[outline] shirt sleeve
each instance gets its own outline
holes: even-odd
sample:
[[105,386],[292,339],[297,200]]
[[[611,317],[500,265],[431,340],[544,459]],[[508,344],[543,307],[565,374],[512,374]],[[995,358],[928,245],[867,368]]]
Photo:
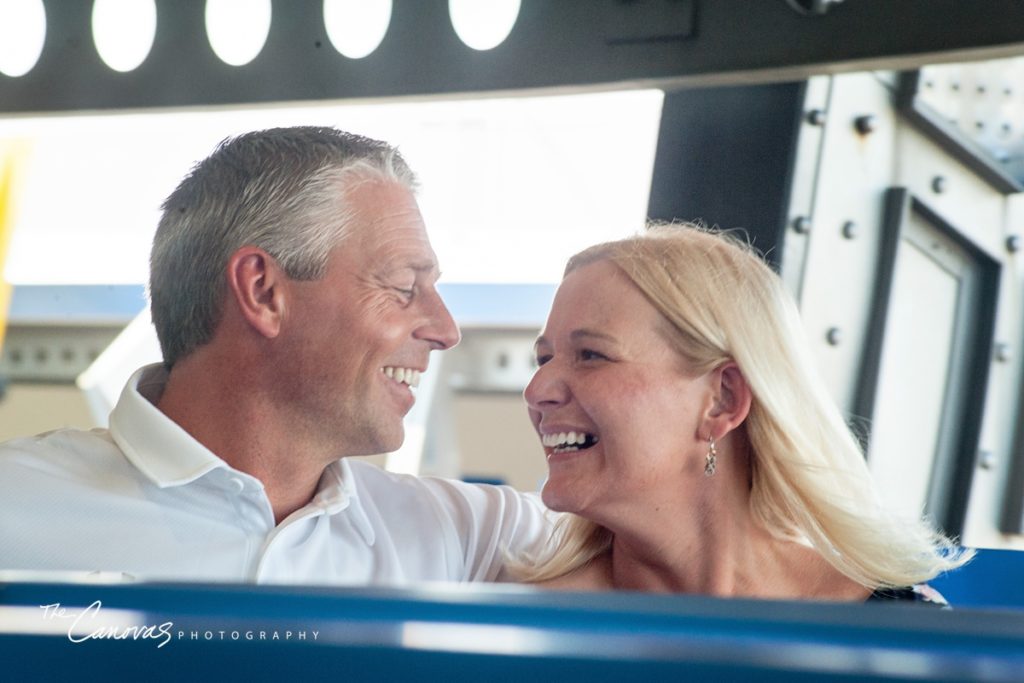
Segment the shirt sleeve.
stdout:
[[549,542],[557,515],[546,508],[537,493],[522,493],[510,487],[468,483],[436,478],[422,478],[423,485],[429,489],[439,508],[439,513],[453,531],[461,564],[461,581],[500,581],[509,579],[504,570],[507,558],[541,551]]

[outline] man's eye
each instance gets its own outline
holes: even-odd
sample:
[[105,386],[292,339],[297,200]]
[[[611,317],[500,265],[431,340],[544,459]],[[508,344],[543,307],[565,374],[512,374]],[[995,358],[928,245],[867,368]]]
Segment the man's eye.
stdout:
[[579,352],[579,356],[581,360],[585,361],[596,360],[602,360],[608,358],[601,353],[588,349],[584,349]]
[[394,289],[399,293],[406,299],[410,299],[414,296],[415,292],[415,288],[403,289],[405,288],[395,287]]
[[551,360],[552,356],[549,354],[540,354],[536,356],[536,363],[538,366],[542,366]]

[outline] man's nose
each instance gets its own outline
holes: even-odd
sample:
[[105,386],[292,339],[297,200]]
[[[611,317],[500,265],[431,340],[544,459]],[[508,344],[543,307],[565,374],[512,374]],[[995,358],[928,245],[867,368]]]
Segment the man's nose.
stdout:
[[431,294],[427,312],[428,322],[417,332],[417,337],[425,339],[430,342],[433,349],[438,350],[450,349],[458,344],[461,338],[461,333],[450,312],[435,289]]

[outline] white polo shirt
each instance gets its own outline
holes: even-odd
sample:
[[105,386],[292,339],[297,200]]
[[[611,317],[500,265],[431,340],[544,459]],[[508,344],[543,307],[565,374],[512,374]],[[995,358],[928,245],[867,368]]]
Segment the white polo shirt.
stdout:
[[0,444],[0,570],[54,570],[123,572],[138,579],[323,584],[404,584],[421,580],[486,581],[498,579],[503,565],[503,549],[531,550],[547,540],[552,526],[537,496],[499,487],[393,474],[356,459],[344,458],[327,467],[312,500],[277,526],[261,481],[229,466],[154,407],[167,378],[162,366],[156,365],[140,369],[129,381],[110,417],[110,429],[56,431]]

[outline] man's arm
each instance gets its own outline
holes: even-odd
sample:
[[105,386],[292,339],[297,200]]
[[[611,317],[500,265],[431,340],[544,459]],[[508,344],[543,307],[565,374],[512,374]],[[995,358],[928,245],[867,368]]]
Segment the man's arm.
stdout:
[[539,494],[519,492],[511,487],[476,484],[427,477],[421,480],[436,501],[442,518],[459,541],[463,574],[459,579],[466,581],[496,581],[509,580],[506,570],[506,560],[540,552],[546,547],[553,533],[553,525],[558,516],[543,506]]

